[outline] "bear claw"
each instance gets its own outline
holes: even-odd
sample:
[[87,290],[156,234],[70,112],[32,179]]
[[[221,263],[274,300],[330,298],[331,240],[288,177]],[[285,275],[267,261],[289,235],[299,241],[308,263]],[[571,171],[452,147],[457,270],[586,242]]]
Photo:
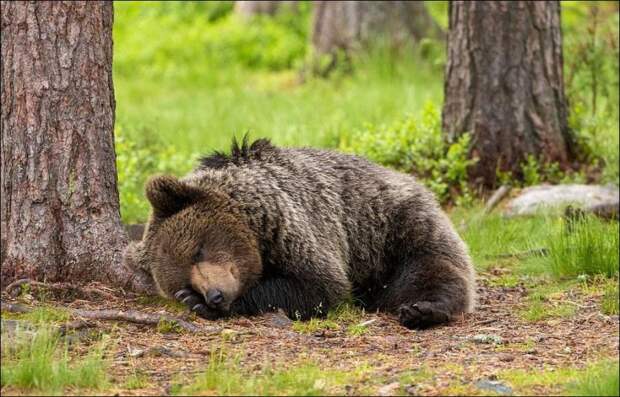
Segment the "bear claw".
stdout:
[[195,294],[195,292],[189,289],[181,289],[174,294],[174,298],[180,301],[182,301],[192,294]]
[[220,316],[218,313],[211,310],[205,305],[204,297],[200,294],[189,288],[185,288],[176,292],[174,295],[175,299],[176,299],[188,307],[191,311],[196,313],[201,317],[208,319],[215,319]]

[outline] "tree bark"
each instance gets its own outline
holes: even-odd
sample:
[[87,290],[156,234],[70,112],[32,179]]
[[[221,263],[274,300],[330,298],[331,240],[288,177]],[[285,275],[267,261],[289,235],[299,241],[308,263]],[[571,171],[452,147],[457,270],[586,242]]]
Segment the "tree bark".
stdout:
[[566,169],[575,156],[575,148],[567,120],[567,104],[564,92],[560,4],[556,1],[499,1],[493,2],[471,1],[451,1],[449,7],[448,55],[445,72],[444,101],[442,120],[447,139],[451,141],[466,132],[472,133],[472,154],[480,159],[470,172],[473,178],[487,187],[494,187],[497,170],[512,172],[516,178],[522,177],[521,163],[531,154],[544,162],[557,162]]
[[141,292],[149,291],[149,278],[143,274],[135,276],[122,266],[122,251],[127,238],[120,221],[113,133],[115,105],[112,78],[112,33],[113,11],[112,2],[22,2],[2,1],[2,59],[1,88],[2,97],[1,170],[1,240],[2,262],[1,281],[3,286],[13,279],[26,277],[46,281],[100,281],[119,284]]
[[235,14],[239,15],[244,18],[250,18],[256,15],[275,15],[278,10],[285,6],[294,11],[297,10],[297,1],[278,1],[264,0],[262,1],[235,1],[234,10]]
[[412,42],[426,36],[440,36],[440,30],[426,10],[423,2],[419,1],[315,1],[314,7],[312,43],[316,52],[320,54],[329,54],[339,50],[349,51],[366,45],[373,40],[381,38],[387,39],[392,46],[399,46],[408,42]]

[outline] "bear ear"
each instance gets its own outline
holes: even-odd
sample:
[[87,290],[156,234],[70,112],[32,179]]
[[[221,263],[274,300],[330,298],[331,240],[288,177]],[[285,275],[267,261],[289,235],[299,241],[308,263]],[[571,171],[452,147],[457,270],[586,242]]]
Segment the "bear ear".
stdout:
[[170,175],[152,176],[146,184],[145,192],[147,198],[152,205],[155,217],[164,218],[171,216],[199,200],[204,194],[202,190],[196,187],[189,185]]

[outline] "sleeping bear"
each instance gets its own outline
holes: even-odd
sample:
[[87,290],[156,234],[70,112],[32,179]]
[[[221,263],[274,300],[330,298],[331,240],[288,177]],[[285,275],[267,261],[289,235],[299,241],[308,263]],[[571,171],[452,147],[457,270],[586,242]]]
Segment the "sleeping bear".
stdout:
[[146,196],[152,206],[152,213],[141,241],[130,245],[124,254],[127,265],[149,271],[161,295],[181,301],[200,316],[210,319],[233,315],[253,315],[281,308],[290,318],[302,320],[323,315],[332,307],[352,297],[367,310],[378,310],[396,314],[403,325],[409,328],[424,328],[449,321],[454,317],[473,310],[475,295],[474,271],[466,247],[431,193],[410,176],[374,164],[362,158],[332,151],[307,148],[278,148],[263,138],[249,144],[246,137],[240,146],[234,139],[230,156],[217,152],[203,159],[195,170],[181,179],[171,176],[154,176],[146,184]]

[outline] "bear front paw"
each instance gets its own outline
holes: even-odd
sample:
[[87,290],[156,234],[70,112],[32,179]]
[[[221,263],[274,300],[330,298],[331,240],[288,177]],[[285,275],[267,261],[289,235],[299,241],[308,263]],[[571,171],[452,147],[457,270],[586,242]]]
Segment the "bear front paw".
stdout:
[[449,321],[451,317],[449,313],[442,309],[438,303],[426,301],[420,301],[413,304],[404,304],[399,307],[398,311],[400,323],[410,329],[422,329]]
[[222,316],[217,312],[212,310],[207,307],[203,296],[190,288],[185,288],[180,290],[174,294],[175,299],[186,305],[191,311],[206,319],[214,320]]

